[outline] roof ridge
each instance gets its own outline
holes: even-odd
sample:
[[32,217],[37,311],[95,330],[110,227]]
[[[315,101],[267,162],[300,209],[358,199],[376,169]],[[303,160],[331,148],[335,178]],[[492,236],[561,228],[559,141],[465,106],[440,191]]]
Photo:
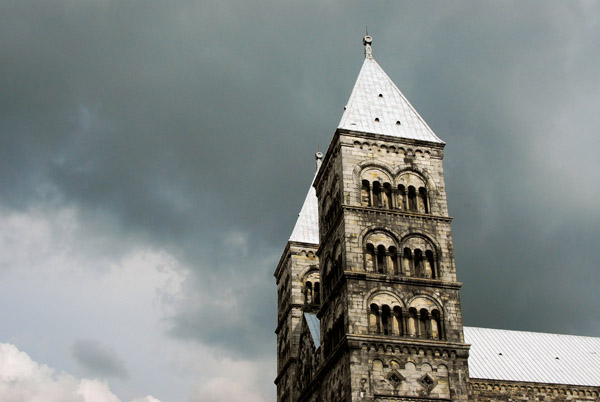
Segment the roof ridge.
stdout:
[[570,337],[586,338],[599,339],[600,337],[596,336],[582,335],[567,334],[555,333],[535,331],[524,330],[508,329],[494,328],[490,328],[470,326],[463,326],[463,328],[487,330],[495,331],[514,332],[523,333],[540,334],[557,336]]

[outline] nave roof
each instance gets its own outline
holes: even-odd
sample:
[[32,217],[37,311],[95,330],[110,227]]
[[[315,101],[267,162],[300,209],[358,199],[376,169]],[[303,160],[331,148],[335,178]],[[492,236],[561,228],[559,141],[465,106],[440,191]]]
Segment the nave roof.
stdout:
[[511,381],[563,384],[586,386],[600,386],[600,338],[569,335],[483,328],[471,327],[464,327],[465,342],[471,344],[469,363],[469,370],[471,378]]

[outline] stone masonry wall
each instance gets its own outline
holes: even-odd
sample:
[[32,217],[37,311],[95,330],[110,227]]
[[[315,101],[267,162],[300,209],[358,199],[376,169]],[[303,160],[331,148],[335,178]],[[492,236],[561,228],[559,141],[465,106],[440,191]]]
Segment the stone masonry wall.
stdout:
[[599,401],[600,387],[586,387],[569,385],[498,381],[475,379],[471,379],[472,400],[475,402],[495,402],[504,401],[508,402],[525,401],[560,402],[567,401]]
[[[351,363],[353,400],[361,400],[361,394],[383,401],[405,398],[459,400],[468,400],[468,346],[464,345],[459,291],[461,284],[457,282],[450,225],[451,219],[448,215],[442,163],[443,146],[362,134],[356,135],[341,133],[339,139],[343,175],[343,212],[345,233],[344,265],[347,299],[348,333],[360,346],[353,350]],[[425,190],[428,199],[419,205],[407,206],[406,193],[401,193],[400,184],[406,191],[408,186]],[[417,268],[416,253],[431,251],[433,256],[428,274]],[[388,320],[399,320],[392,324],[378,321],[381,317],[370,313],[372,304],[383,315],[381,308],[398,309],[398,316],[388,315]],[[408,314],[409,310],[426,317],[426,323],[418,322]],[[377,185],[380,192],[385,184],[389,195],[374,192]],[[440,322],[433,323],[432,314],[441,314]],[[363,182],[369,182],[366,191]]]
[[[390,302],[395,302],[405,310],[419,297],[426,297],[443,310],[445,339],[454,342],[463,342],[462,327],[462,317],[459,294],[460,284],[456,282],[456,276],[450,222],[447,212],[445,187],[443,179],[442,148],[418,144],[394,143],[388,138],[368,141],[360,137],[341,135],[340,139],[343,161],[343,182],[344,204],[350,207],[344,209],[345,243],[345,270],[363,274],[348,279],[349,332],[355,334],[369,334],[368,312],[371,299],[379,293],[389,294]],[[435,250],[436,268],[438,273],[436,278],[421,278],[413,276],[408,272],[389,273],[369,272],[366,261],[365,240],[374,231],[381,232],[381,236],[389,237],[400,252],[406,240],[417,236],[425,238]],[[429,214],[415,213],[397,208],[366,208],[361,201],[361,181],[365,176],[364,171],[373,176],[380,174],[379,182],[388,181],[395,186],[401,173],[415,172],[425,179],[431,207]]]
[[304,285],[306,279],[309,274],[318,272],[318,260],[316,256],[317,246],[308,244],[289,243],[276,271],[276,280],[278,288],[278,325],[276,330],[278,354],[278,375],[275,381],[277,388],[278,402],[295,400],[295,383],[297,375],[296,370],[297,366],[296,359],[299,353],[299,345],[303,312],[306,308],[305,304]]
[[378,343],[370,343],[362,342],[359,349],[353,350],[351,362],[354,400],[372,400],[381,401],[392,400],[397,401],[404,397],[413,398],[443,400],[468,400],[468,382],[457,373],[465,373],[467,362],[467,356],[466,349],[442,347],[424,348]]

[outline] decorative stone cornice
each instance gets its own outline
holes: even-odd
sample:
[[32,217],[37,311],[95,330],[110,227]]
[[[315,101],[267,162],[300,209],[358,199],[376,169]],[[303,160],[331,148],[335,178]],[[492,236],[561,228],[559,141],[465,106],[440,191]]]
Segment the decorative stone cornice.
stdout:
[[366,279],[371,281],[385,283],[392,283],[407,284],[437,289],[442,288],[455,290],[459,290],[462,286],[462,282],[451,282],[434,279],[420,278],[377,273],[369,272],[361,272],[345,271],[343,275],[349,279],[364,280]]
[[539,393],[544,394],[549,394],[559,396],[571,396],[581,398],[586,398],[586,400],[597,401],[600,395],[600,387],[572,385],[564,384],[537,383],[512,381],[494,380],[474,378],[470,378],[470,382],[472,391],[483,393],[491,392],[496,394],[500,392],[510,393],[535,394]]

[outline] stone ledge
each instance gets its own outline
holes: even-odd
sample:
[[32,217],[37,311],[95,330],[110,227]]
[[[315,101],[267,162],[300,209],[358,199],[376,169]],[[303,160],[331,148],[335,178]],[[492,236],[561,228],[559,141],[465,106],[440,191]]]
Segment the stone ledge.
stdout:
[[392,276],[387,274],[360,272],[344,271],[343,276],[345,276],[349,279],[360,280],[360,281],[369,280],[374,282],[389,283],[414,285],[418,286],[427,287],[443,288],[457,290],[461,288],[463,284],[462,282],[448,282],[435,279],[401,276]]

